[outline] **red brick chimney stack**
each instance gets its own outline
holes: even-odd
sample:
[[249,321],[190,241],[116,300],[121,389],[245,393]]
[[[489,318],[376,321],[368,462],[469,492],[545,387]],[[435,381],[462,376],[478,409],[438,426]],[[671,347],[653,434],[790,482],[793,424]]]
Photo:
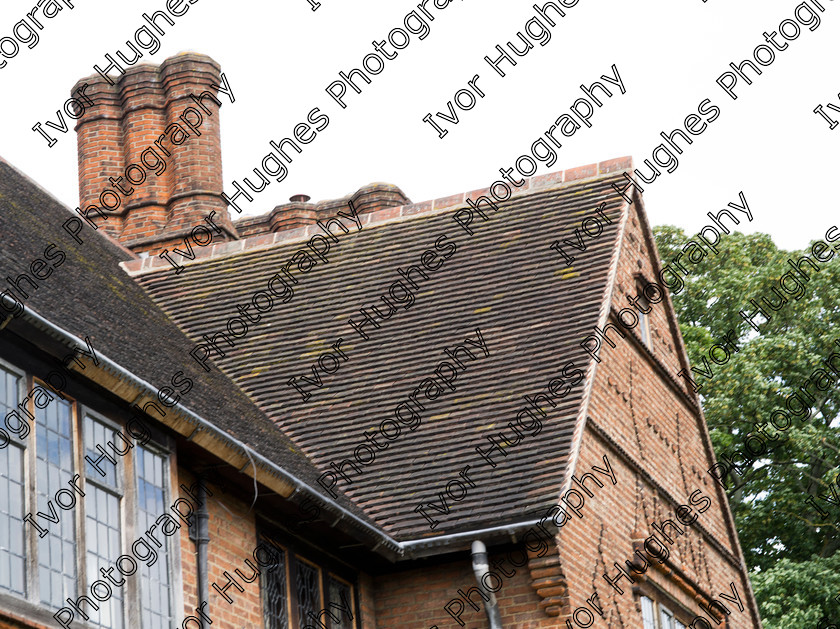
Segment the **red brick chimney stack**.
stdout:
[[[101,192],[110,187],[109,177],[123,176],[125,167],[122,145],[123,132],[122,123],[122,113],[118,86],[109,86],[105,81],[97,82],[98,77],[90,77],[86,80],[79,81],[74,87],[74,91],[86,83],[90,84],[86,95],[94,102],[92,106],[87,107],[76,125],[77,141],[80,208],[86,208],[90,205],[100,206],[99,196]],[[118,211],[116,215],[110,215],[104,225],[95,212],[90,214],[91,218],[95,222],[111,236],[118,237],[123,223]]]
[[[134,192],[125,200],[123,207],[124,211],[119,239],[126,245],[137,239],[148,236],[165,227],[167,220],[167,203],[174,167],[173,160],[161,155],[166,162],[166,169],[159,175],[143,166],[141,159],[144,151],[154,144],[166,127],[165,96],[160,84],[158,68],[148,65],[138,65],[129,69],[118,84],[120,93],[123,139],[122,153],[125,167],[136,164],[147,173],[145,181],[136,185],[126,181],[125,189],[135,188]],[[137,181],[141,179],[140,170],[130,168],[131,172],[122,174]],[[161,142],[162,146],[170,150],[169,143]],[[157,159],[147,159],[147,163],[156,163]],[[155,153],[162,154],[163,150],[157,149]]]
[[345,211],[350,201],[359,215],[410,203],[398,187],[383,183],[372,183],[343,198],[312,203],[307,195],[297,195],[263,215],[240,217],[234,225],[223,197],[218,86],[222,84],[220,65],[206,55],[183,52],[162,62],[160,66],[145,64],[132,66],[123,73],[106,78],[98,74],[80,80],[72,90],[84,93],[86,107],[77,122],[80,211],[99,228],[137,254],[162,255],[171,264],[194,259],[194,250],[223,242],[295,229],[333,218],[338,210]]
[[[221,195],[222,185],[219,106],[215,100],[220,79],[220,66],[208,56],[191,53],[183,53],[165,60],[160,66],[138,65],[129,69],[110,84],[98,74],[81,80],[75,88],[88,82],[86,94],[95,104],[87,108],[77,124],[80,195],[80,208],[96,205],[109,217],[105,220],[92,211],[88,216],[103,229],[135,252],[147,251],[154,255],[168,246],[181,244],[195,225],[206,225],[204,218],[215,210],[214,222],[227,232],[213,237],[219,242],[237,237]],[[130,194],[121,194],[122,204],[113,211],[105,209],[100,195],[107,189],[116,190],[117,185]],[[189,106],[201,113],[202,119],[194,132],[180,118]],[[106,194],[105,204],[115,203],[113,198]],[[175,125],[179,125],[190,135],[186,138]],[[166,169],[156,175],[163,161]]]

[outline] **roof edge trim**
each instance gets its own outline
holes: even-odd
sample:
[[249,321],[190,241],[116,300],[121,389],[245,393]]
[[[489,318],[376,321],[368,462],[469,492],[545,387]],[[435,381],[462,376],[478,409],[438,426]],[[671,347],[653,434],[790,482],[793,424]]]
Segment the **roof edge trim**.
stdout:
[[[561,496],[571,488],[572,478],[576,472],[587,423],[589,404],[597,373],[598,365],[601,361],[590,357],[579,413],[576,419],[571,448],[569,454],[569,461],[557,500],[559,505]],[[631,204],[622,199],[615,241],[612,246],[612,257],[601,299],[598,320],[596,325],[598,329],[603,329],[610,316],[611,306],[622,250],[623,238],[629,218]],[[632,160],[629,167],[632,171]]]
[[[490,535],[514,535],[541,522],[544,527],[557,528],[551,523],[536,519],[477,529],[413,540],[398,541],[360,518],[339,504],[315,491],[291,473],[282,468],[223,430],[213,424],[179,402],[174,407],[193,420],[200,426],[238,447],[246,455],[252,457],[272,472],[290,483],[295,489],[294,493],[304,492],[319,501],[327,508],[349,519],[358,527],[376,539],[376,543],[370,545],[371,550],[393,560],[401,558],[410,559],[436,554],[428,551],[434,548],[447,548],[460,542]],[[85,345],[83,340],[40,315],[30,307],[25,311],[24,316],[61,339],[77,345]],[[97,349],[97,356],[111,369],[125,380],[143,389],[150,394],[156,394],[156,390],[152,385],[123,367]]]
[[[315,491],[297,477],[265,457],[179,402],[173,407],[207,431],[237,447],[248,457],[259,462],[270,472],[282,478],[295,488],[295,493],[302,491],[321,502],[323,506],[347,518],[359,528],[365,531],[377,540],[374,549],[384,545],[391,555],[401,556],[404,552],[401,544],[380,530],[360,518],[339,504]],[[68,331],[53,323],[36,312],[31,307],[22,315],[56,335],[62,340],[69,341],[78,346],[85,346],[84,341]],[[114,361],[98,350],[98,357],[121,377],[151,395],[156,396],[157,389],[149,383]]]
[[[181,266],[188,266],[252,251],[272,248],[277,245],[304,242],[312,236],[323,234],[316,224],[272,233],[255,235],[228,242],[214,244],[205,248],[196,248],[192,260],[179,255],[176,262]],[[511,199],[535,192],[546,192],[582,182],[633,169],[632,157],[627,156],[597,163],[526,178],[523,185],[513,192]],[[377,211],[361,214],[359,218],[365,227],[376,227],[420,216],[432,216],[451,211],[469,200],[475,200],[479,197],[490,195],[490,187],[405,205],[385,208]],[[121,262],[120,266],[131,276],[143,275],[172,268],[172,264],[157,255]],[[345,202],[370,186],[366,186],[356,193],[340,199],[325,201],[320,203],[334,203]],[[258,218],[262,215],[239,219]]]
[[[435,554],[431,552],[424,552],[434,548],[454,546],[456,542],[473,540],[490,535],[508,535],[512,536],[526,528],[530,529],[538,524],[555,531],[560,530],[550,521],[545,521],[541,519],[515,522],[504,525],[471,530],[423,539],[398,542],[408,556],[407,560]],[[418,552],[413,552],[415,548]]]

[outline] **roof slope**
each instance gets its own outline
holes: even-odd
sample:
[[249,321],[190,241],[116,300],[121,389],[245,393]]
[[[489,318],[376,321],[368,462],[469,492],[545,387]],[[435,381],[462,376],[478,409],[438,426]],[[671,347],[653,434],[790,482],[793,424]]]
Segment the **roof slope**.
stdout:
[[[30,261],[44,257],[44,249],[53,242],[66,256],[46,279],[37,281],[38,289],[21,284],[30,296],[24,301],[26,310],[32,310],[62,329],[80,338],[89,337],[95,350],[156,387],[168,385],[171,375],[180,370],[193,379],[194,389],[182,399],[187,407],[312,485],[317,476],[314,468],[286,436],[221,372],[206,374],[198,366],[183,358],[191,347],[190,341],[137,284],[119,268],[119,262],[133,258],[132,254],[110,239],[87,228],[82,232],[83,244],[77,244],[61,226],[73,214],[27,177],[0,158],[0,281],[8,288],[4,278],[25,273],[31,276]],[[13,326],[8,326],[1,334],[9,334]]]
[[[480,350],[448,391],[426,405],[421,424],[414,432],[407,429],[358,474],[348,470],[354,483],[337,485],[383,529],[400,541],[522,521],[557,501],[585,388],[582,381],[546,416],[541,434],[525,438],[492,468],[474,450],[489,445],[486,436],[504,431],[525,403],[523,396],[542,392],[568,361],[585,372],[590,359],[578,345],[597,322],[605,296],[609,268],[618,240],[619,215],[625,204],[610,186],[622,175],[617,173],[550,187],[543,184],[558,180],[556,173],[530,180],[530,189],[506,202],[485,222],[476,217],[471,238],[451,218],[460,204],[444,212],[402,211],[403,219],[377,224],[377,212],[362,230],[338,239],[327,259],[299,278],[292,301],[282,306],[278,300],[233,348],[223,343],[226,356],[212,362],[229,375],[308,456],[322,472],[352,455],[368,430],[376,429],[446,357],[443,350],[474,338],[479,327],[491,354],[486,359]],[[306,241],[287,242],[195,261],[177,276],[171,269],[143,273],[137,279],[193,340],[224,330],[227,319],[237,316],[236,304],[246,304]],[[396,269],[419,264],[421,256],[444,233],[458,250],[418,286],[412,308],[399,310],[377,329],[365,325],[370,340],[363,340],[346,321],[361,321],[360,308],[374,304],[387,311],[380,298],[400,276]],[[566,238],[603,202],[612,221],[597,238],[584,237],[586,252],[578,252],[571,270],[549,246],[554,240]],[[474,485],[447,515],[432,512],[441,522],[433,532],[414,507],[432,499],[468,464]],[[347,359],[333,375],[322,373],[323,384],[306,403],[286,382],[291,376],[312,376],[310,365],[340,337]],[[381,211],[384,217],[400,216],[399,207]]]

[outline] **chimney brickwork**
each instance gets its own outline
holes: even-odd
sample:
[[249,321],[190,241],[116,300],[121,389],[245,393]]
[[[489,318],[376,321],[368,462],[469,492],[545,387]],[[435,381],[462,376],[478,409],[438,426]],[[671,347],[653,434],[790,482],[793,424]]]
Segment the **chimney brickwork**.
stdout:
[[289,203],[278,205],[268,213],[258,216],[249,216],[236,221],[235,226],[241,237],[250,237],[295,229],[315,224],[318,220],[327,221],[335,216],[337,211],[346,209],[350,201],[358,214],[369,214],[380,210],[408,205],[410,201],[398,187],[388,183],[372,183],[345,197],[313,203],[298,200],[306,195],[296,195]]
[[304,202],[295,201],[275,207],[270,213],[268,224],[270,232],[283,231],[317,223],[318,218],[317,205]]
[[[180,257],[173,250],[220,243],[304,227],[329,218],[352,202],[359,215],[411,204],[399,187],[384,183],[372,183],[343,198],[309,204],[307,195],[297,195],[263,215],[244,217],[233,224],[221,194],[223,189],[218,89],[221,82],[220,65],[206,55],[183,53],[166,59],[160,66],[146,64],[133,66],[117,77],[96,75],[79,80],[73,91],[87,83],[86,96],[92,100],[77,123],[80,212],[99,228],[135,253]],[[194,230],[198,226],[205,234],[212,225],[212,241],[195,241]]]
[[89,83],[87,94],[95,104],[86,110],[76,125],[79,163],[80,207],[100,228],[136,253],[147,251],[154,255],[168,246],[178,246],[196,225],[207,225],[204,218],[215,210],[213,220],[223,231],[213,239],[224,241],[238,238],[221,195],[222,179],[218,86],[220,82],[220,65],[205,55],[183,53],[165,60],[160,66],[136,65],[110,83],[98,74],[81,80],[77,84]]
[[398,187],[387,183],[378,182],[367,185],[355,192],[351,197],[357,212],[361,214],[376,212],[383,209],[405,205],[411,202]]

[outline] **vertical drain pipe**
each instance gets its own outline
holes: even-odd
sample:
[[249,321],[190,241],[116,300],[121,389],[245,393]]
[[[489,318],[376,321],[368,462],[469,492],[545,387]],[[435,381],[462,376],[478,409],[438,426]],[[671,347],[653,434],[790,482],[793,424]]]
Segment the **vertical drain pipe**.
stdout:
[[[207,507],[207,493],[204,478],[198,477],[197,496],[199,503],[196,515],[197,579],[197,587],[199,609],[205,601],[209,606],[209,588],[208,557],[209,531],[209,513]],[[202,629],[206,627],[203,615],[200,613]]]
[[490,629],[502,629],[502,623],[497,601],[494,593],[488,590],[483,583],[483,577],[489,573],[489,565],[487,552],[485,544],[481,540],[477,540],[472,543],[471,549],[472,557],[472,565],[479,589],[489,595],[489,599],[484,601],[485,610],[490,624]]

